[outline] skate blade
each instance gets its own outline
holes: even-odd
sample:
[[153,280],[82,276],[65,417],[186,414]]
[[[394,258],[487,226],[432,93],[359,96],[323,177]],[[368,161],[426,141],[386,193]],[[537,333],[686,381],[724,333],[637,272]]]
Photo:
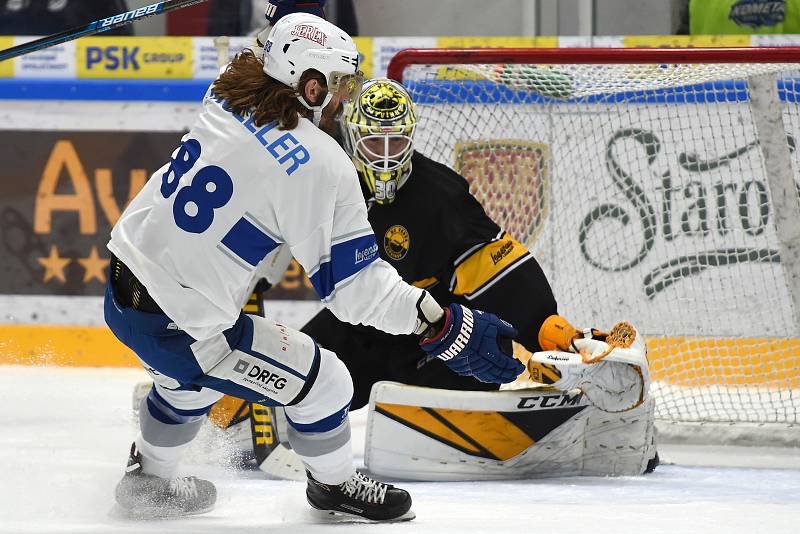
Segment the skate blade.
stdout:
[[416,516],[413,510],[409,509],[405,514],[396,518],[379,520],[366,518],[362,516],[341,511],[322,510],[312,507],[312,515],[322,521],[329,523],[388,523],[401,522],[413,520]]
[[111,510],[108,515],[113,518],[134,521],[163,520],[178,519],[201,514],[206,513],[214,509],[214,505],[204,508],[189,512],[174,510],[167,510],[157,507],[148,507],[126,508],[116,503]]

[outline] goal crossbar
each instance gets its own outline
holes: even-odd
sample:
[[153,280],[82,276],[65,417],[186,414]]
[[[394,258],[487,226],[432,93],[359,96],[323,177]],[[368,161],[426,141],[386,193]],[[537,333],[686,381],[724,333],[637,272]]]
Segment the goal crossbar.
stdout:
[[399,51],[390,61],[387,68],[387,77],[402,82],[405,68],[413,64],[423,64],[432,65],[468,63],[543,64],[627,64],[688,63],[692,64],[713,63],[749,63],[755,59],[763,63],[800,63],[800,47],[743,47],[739,48],[703,48],[681,49],[631,48],[422,48],[412,48]]

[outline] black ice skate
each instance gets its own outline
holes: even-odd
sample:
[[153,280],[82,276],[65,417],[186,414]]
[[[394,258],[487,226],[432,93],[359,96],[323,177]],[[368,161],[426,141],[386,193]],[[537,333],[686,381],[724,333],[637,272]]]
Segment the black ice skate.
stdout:
[[115,495],[124,515],[139,519],[172,517],[204,513],[212,509],[216,500],[216,488],[211,482],[193,477],[179,477],[168,479],[142,473],[141,456],[133,444],[131,450],[125,474],[117,486]]
[[326,512],[331,515],[340,514],[367,519],[373,521],[405,521],[414,519],[415,515],[411,508],[412,501],[408,492],[394,486],[376,481],[357,471],[350,479],[339,485],[330,485],[319,482],[307,471],[308,480],[306,493],[308,501],[313,508]]

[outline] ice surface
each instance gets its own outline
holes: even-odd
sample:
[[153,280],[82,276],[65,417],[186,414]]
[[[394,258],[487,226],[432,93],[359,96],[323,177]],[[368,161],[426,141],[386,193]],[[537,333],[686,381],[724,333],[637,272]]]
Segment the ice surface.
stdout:
[[[528,481],[460,483],[404,483],[413,496],[417,519],[409,523],[376,525],[332,525],[318,521],[309,511],[302,483],[263,480],[257,472],[235,470],[225,463],[225,446],[204,438],[191,453],[183,471],[211,478],[218,485],[219,499],[215,510],[205,515],[169,521],[130,521],[113,516],[113,488],[121,474],[135,430],[132,419],[131,396],[134,384],[146,378],[144,372],[129,370],[35,368],[6,366],[0,372],[0,533],[152,533],[309,533],[360,530],[364,532],[540,534],[702,533],[800,533],[800,471],[789,469],[720,468],[663,465],[651,476],[615,478],[589,477]],[[365,420],[363,412],[353,415],[355,447],[360,460]],[[202,460],[216,446],[217,461]],[[697,454],[713,456],[715,452],[706,446]]]

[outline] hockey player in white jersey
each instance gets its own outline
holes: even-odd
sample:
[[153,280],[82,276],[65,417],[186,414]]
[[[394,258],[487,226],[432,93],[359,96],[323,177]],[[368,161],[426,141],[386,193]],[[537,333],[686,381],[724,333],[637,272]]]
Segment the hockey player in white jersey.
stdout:
[[391,333],[421,335],[421,345],[430,357],[442,358],[457,373],[499,383],[511,382],[524,367],[509,355],[514,328],[492,315],[453,304],[443,310],[427,292],[404,283],[396,271],[379,257],[353,164],[334,140],[318,128],[331,128],[342,101],[359,92],[358,54],[351,38],[332,24],[307,13],[285,16],[274,26],[267,41],[263,61],[247,50],[238,55],[204,97],[202,114],[163,168],[157,170],[114,227],[108,247],[113,254],[105,305],[106,321],[117,337],[135,352],[156,383],[140,407],[140,431],[132,447],[126,472],[115,493],[121,508],[137,516],[162,516],[198,513],[211,509],[217,497],[213,483],[196,478],[176,476],[179,460],[197,433],[211,406],[225,393],[265,405],[284,405],[289,422],[289,441],[307,468],[309,504],[325,513],[344,513],[372,520],[397,520],[414,518],[408,493],[353,470],[348,410],[353,391],[350,375],[334,353],[318,347],[311,337],[272,321],[240,313],[260,266],[284,244],[305,269],[324,304],[341,320],[371,325]]

